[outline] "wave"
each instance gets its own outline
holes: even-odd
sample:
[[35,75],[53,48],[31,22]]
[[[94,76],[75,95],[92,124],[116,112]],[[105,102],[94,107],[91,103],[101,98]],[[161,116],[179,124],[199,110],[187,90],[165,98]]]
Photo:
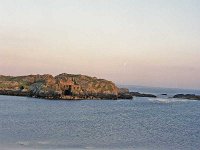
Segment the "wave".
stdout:
[[39,141],[38,144],[45,145],[50,144],[50,142],[48,141]]
[[17,144],[23,146],[27,146],[31,143],[29,142],[24,142],[20,141],[15,144]]
[[183,102],[196,101],[194,100],[180,99],[170,98],[148,98],[149,101],[161,103],[170,103],[179,102]]

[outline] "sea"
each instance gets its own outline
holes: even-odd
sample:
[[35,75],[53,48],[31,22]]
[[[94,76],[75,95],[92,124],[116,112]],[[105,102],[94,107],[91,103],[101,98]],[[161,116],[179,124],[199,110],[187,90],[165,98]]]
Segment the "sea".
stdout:
[[74,150],[89,149],[93,149],[97,150],[104,149],[115,149],[146,150],[200,150],[200,101],[180,99],[172,99],[173,95],[181,93],[186,94],[200,94],[200,90],[193,90],[158,88],[134,86],[127,86],[131,91],[155,94],[159,98],[144,98],[134,97],[133,100],[80,100],[82,101],[51,100],[39,99],[26,97],[6,96],[0,96],[0,150],[61,150],[70,149]]

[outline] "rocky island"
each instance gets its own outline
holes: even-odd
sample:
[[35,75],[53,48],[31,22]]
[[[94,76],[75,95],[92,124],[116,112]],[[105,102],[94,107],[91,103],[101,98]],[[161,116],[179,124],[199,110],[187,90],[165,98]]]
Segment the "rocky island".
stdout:
[[2,95],[25,96],[41,98],[52,99],[64,99],[68,100],[83,99],[132,99],[132,96],[126,88],[126,90],[118,88],[113,82],[103,79],[97,79],[96,77],[92,77],[84,75],[77,75],[71,74],[63,73],[56,76],[48,75],[50,74],[40,75],[15,76],[6,76],[0,75],[0,94]]
[[194,100],[200,100],[200,95],[190,94],[176,94],[178,95],[174,95],[173,98],[183,99]]
[[148,94],[136,92],[130,92],[131,95],[137,97],[144,97],[157,98],[157,96],[152,94]]

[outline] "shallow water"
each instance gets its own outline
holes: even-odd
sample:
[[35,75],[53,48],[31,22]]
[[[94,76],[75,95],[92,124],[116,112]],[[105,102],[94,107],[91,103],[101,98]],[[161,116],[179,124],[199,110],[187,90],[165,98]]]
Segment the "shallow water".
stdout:
[[149,149],[164,149],[197,150],[200,146],[200,101],[169,99],[159,98],[155,99],[149,98],[135,98],[132,100],[104,100],[62,101],[55,101],[23,97],[0,96],[0,149],[134,149],[138,150]]

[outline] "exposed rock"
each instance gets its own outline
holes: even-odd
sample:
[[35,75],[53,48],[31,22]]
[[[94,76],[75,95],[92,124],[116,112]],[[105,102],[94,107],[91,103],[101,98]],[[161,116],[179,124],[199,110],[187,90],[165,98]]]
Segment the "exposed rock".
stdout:
[[196,100],[200,100],[200,95],[190,94],[178,94],[172,97],[174,98],[185,99]]
[[125,88],[119,88],[119,93],[129,93],[129,89]]
[[131,95],[137,97],[148,97],[155,98],[158,97],[152,94],[147,94],[136,92],[130,92]]
[[129,93],[123,93],[125,94],[121,93],[120,93],[118,97],[120,99],[133,99],[133,96]]
[[0,94],[2,95],[6,95],[17,96],[30,96],[30,94],[31,93],[27,92],[22,91],[24,92],[17,90],[0,90]]
[[160,95],[167,96],[167,94],[166,94],[162,94]]
[[119,92],[118,97],[120,99],[131,99],[134,97],[130,94],[129,89],[125,88],[119,88]]
[[119,90],[115,84],[113,82],[102,79],[98,79],[95,77],[91,77],[83,75],[77,75],[67,74],[63,73],[55,77],[55,79],[60,89],[63,91],[67,89],[71,89],[72,93],[75,95],[83,94],[86,95],[95,94],[99,94],[118,95],[119,91]]
[[132,98],[132,97],[129,93],[128,89],[123,89],[120,90],[113,82],[102,79],[98,79],[95,77],[91,77],[83,75],[76,75],[63,73],[54,77],[53,76],[48,74],[42,75],[37,75],[19,76],[15,77],[9,76],[0,76],[0,94],[9,95],[19,95],[45,98],[54,99],[115,99],[119,98],[128,99]]

